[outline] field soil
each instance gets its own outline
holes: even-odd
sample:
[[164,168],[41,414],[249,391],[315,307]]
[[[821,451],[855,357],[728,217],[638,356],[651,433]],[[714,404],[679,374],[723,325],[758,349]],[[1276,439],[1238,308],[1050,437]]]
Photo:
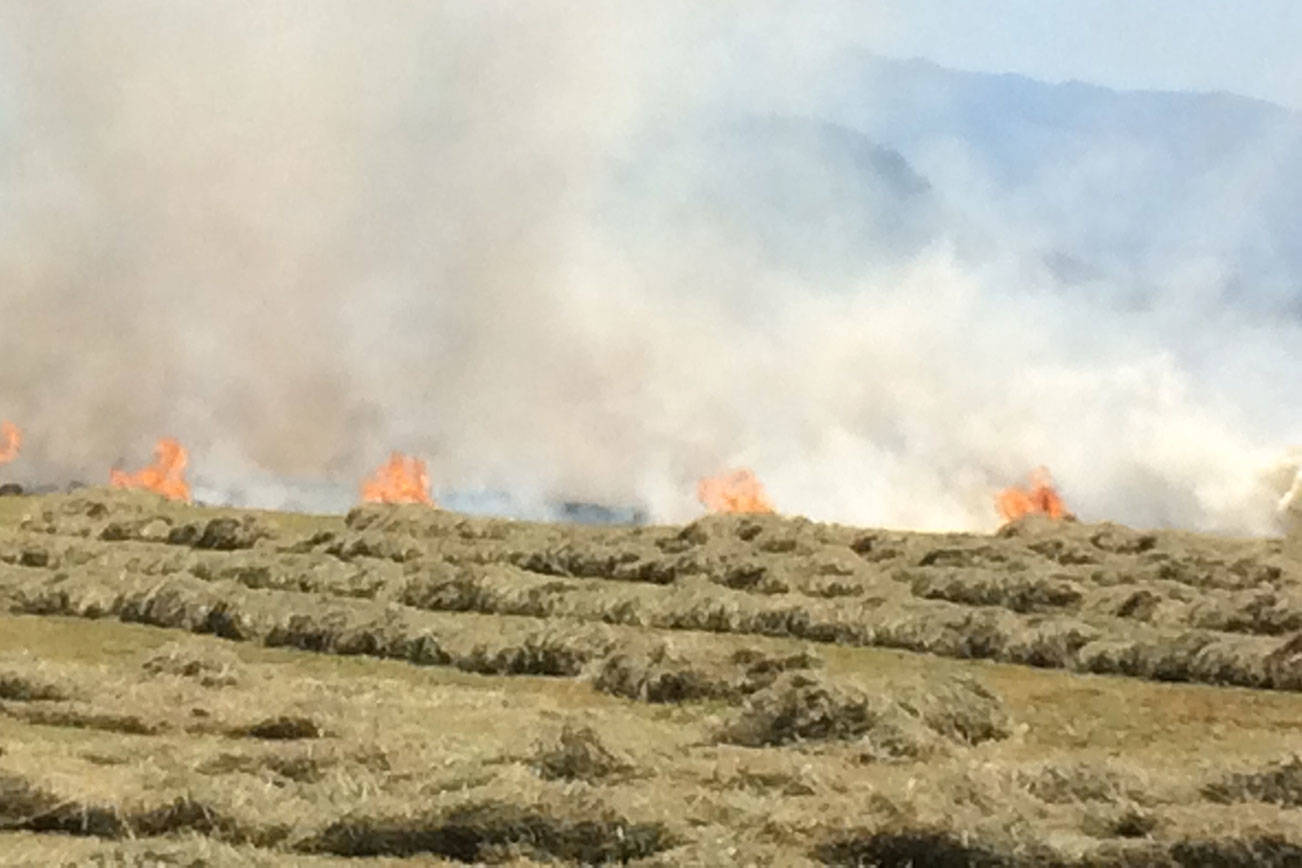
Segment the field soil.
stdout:
[[338,517],[188,507],[144,494],[85,489],[68,495],[0,497],[0,865],[154,866],[556,864],[850,866],[1302,866],[1302,550],[1289,539],[1243,539],[1029,518],[988,536],[860,529],[779,516],[708,516],[683,527],[559,525],[475,518],[426,507],[364,506]]

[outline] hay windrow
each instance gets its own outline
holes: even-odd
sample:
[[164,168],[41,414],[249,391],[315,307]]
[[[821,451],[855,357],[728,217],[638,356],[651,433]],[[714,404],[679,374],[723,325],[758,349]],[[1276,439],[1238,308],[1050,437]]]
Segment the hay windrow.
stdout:
[[930,571],[912,575],[911,590],[914,595],[926,599],[936,599],[976,606],[1001,606],[1017,613],[1023,613],[1077,607],[1084,595],[1082,589],[1070,580],[1041,576],[1009,575],[983,568],[961,571]]
[[273,538],[274,534],[266,523],[251,515],[237,517],[222,517],[210,519],[206,522],[191,522],[173,528],[168,534],[167,542],[174,545],[186,545],[196,549],[227,551],[253,548],[260,540]]
[[154,851],[183,864],[323,864],[394,856],[523,864],[639,861],[643,864],[1001,864],[1092,865],[1292,864],[1297,809],[1296,691],[1302,690],[1302,634],[1294,625],[1302,573],[1281,544],[1028,519],[992,537],[847,528],[776,516],[709,516],[684,527],[572,527],[472,518],[420,507],[363,506],[344,518],[214,510],[91,490],[6,503],[13,522],[0,528],[0,601],[13,610],[0,637],[0,771],[10,826],[55,852],[63,841],[76,864],[146,864]]
[[0,829],[116,839],[171,834],[186,831],[235,839],[242,837],[235,825],[208,806],[192,799],[181,797],[159,804],[125,808],[119,805],[84,803],[55,794],[18,775],[0,773]]
[[1171,848],[1171,856],[1175,863],[1183,868],[1201,868],[1205,866],[1224,866],[1228,868],[1291,868],[1302,863],[1302,842],[1275,835],[1245,836],[1227,839],[1192,839],[1180,842]]
[[706,699],[720,699],[736,701],[772,684],[784,671],[815,669],[823,663],[818,656],[808,651],[797,654],[777,657],[752,649],[741,649],[728,655],[710,654],[697,647],[690,655],[676,652],[668,641],[621,648],[612,652],[591,667],[590,681],[598,691],[651,703],[670,703]]
[[111,807],[84,805],[71,802],[41,788],[19,775],[0,773],[0,828],[106,837],[118,837],[124,834],[127,826],[120,814]]
[[[1246,541],[1215,541],[1189,534],[1136,532],[1119,526],[1021,520],[992,537],[866,531],[773,516],[711,516],[683,527],[569,527],[473,518],[416,507],[366,506],[350,512],[341,530],[313,531],[294,540],[257,515],[240,513],[196,520],[182,507],[142,495],[91,490],[39,500],[24,523],[29,536],[0,545],[0,556],[39,575],[104,575],[109,585],[65,601],[53,585],[34,595],[27,580],[0,573],[4,595],[25,584],[18,609],[120,617],[259,641],[274,629],[251,610],[266,607],[227,593],[227,583],[312,596],[393,602],[422,610],[584,620],[641,628],[759,634],[825,643],[892,647],[936,654],[1145,678],[1293,690],[1302,688],[1302,657],[1282,648],[1302,623],[1302,568],[1277,546]],[[167,609],[197,595],[188,587],[155,592],[148,601],[112,592],[148,576],[197,577],[214,584],[212,604],[181,619]],[[275,642],[347,653],[399,654],[380,634],[319,642],[281,624]],[[180,541],[198,548],[157,545],[160,527]],[[112,542],[96,534],[115,522],[124,529]]]
[[20,704],[0,703],[0,713],[31,724],[78,729],[96,730],[131,735],[154,735],[164,731],[167,726],[135,714],[104,711],[99,708],[78,703],[38,704]]
[[[963,658],[979,658],[1136,677],[1294,690],[1302,686],[1302,655],[1290,652],[1292,637],[1163,628],[1082,613],[1072,617],[961,605],[946,601],[892,602],[878,598],[825,599],[784,594],[771,601],[751,593],[695,583],[633,593],[600,591],[601,579],[520,579],[502,567],[465,568],[449,580],[430,574],[404,578],[367,573],[331,578],[290,579],[288,592],[274,563],[250,564],[213,576],[202,563],[194,567],[211,585],[205,589],[175,563],[159,572],[125,561],[112,579],[97,572],[56,572],[48,581],[28,580],[8,584],[7,593],[18,598],[17,611],[119,618],[324,651],[403,656],[406,639],[382,628],[359,625],[350,631],[328,630],[324,635],[305,612],[286,623],[276,609],[287,604],[290,611],[321,607],[307,592],[344,600],[391,599],[423,610],[522,615],[685,630],[756,634],[838,644],[887,646]],[[383,605],[369,618],[335,614],[351,624],[383,622]],[[285,591],[282,596],[264,597],[231,591],[233,581],[252,591]],[[266,557],[306,557],[271,554]]]
[[615,817],[576,820],[552,816],[535,808],[497,802],[464,805],[443,812],[397,817],[358,817],[341,820],[299,846],[299,850],[346,856],[407,856],[431,854],[466,863],[476,863],[505,852],[547,861],[561,860],[583,864],[625,864],[672,847],[675,839],[660,824],[631,822]]

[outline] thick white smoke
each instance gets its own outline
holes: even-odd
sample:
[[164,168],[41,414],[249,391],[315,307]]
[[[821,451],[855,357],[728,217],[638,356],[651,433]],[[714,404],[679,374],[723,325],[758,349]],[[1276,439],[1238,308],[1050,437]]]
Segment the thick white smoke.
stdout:
[[[1214,293],[1216,264],[1178,232],[1139,276],[1115,268],[1089,296],[1055,291],[1026,202],[983,201],[981,177],[931,141],[914,154],[921,177],[858,139],[889,140],[834,106],[848,27],[871,23],[835,4],[797,15],[776,5],[739,19],[730,7],[507,3],[0,3],[0,189],[2,193],[0,414],[26,427],[25,478],[103,478],[111,462],[142,463],[156,435],[170,433],[189,445],[198,488],[262,503],[312,504],[311,484],[352,483],[395,448],[427,456],[437,489],[504,489],[526,503],[562,499],[644,504],[656,520],[695,516],[694,480],[737,463],[753,467],[782,511],[851,523],[975,530],[994,526],[991,493],[1045,463],[1080,516],[1234,531],[1266,531],[1282,488],[1261,476],[1298,432],[1293,409],[1255,379],[1299,380],[1298,324],[1239,317],[1237,300]],[[1138,313],[1119,301],[1142,289],[1150,302]],[[1245,167],[1243,191],[1262,186]]]

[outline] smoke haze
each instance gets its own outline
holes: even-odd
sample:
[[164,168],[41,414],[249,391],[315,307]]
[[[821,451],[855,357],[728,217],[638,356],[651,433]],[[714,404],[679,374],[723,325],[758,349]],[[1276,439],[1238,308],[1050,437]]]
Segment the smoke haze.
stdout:
[[321,503],[311,485],[353,484],[396,448],[427,457],[436,490],[504,490],[522,505],[569,499],[643,505],[657,521],[693,517],[696,478],[737,464],[753,467],[782,512],[850,523],[938,529],[990,529],[993,491],[1046,463],[1071,508],[1085,518],[1261,533],[1292,477],[1286,468],[1263,478],[1301,436],[1302,124],[1288,111],[1238,98],[1124,94],[996,80],[867,56],[841,34],[872,19],[846,5],[763,6],[743,18],[731,4],[442,3],[114,3],[0,3],[0,305],[0,413],[26,429],[23,459],[6,469],[31,480],[104,479],[109,466],[143,464],[156,437],[168,433],[189,446],[196,492],[262,505]]

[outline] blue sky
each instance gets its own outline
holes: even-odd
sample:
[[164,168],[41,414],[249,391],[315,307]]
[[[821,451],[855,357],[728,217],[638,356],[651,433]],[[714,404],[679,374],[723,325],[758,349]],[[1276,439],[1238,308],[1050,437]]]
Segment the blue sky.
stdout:
[[942,65],[971,70],[1018,73],[1048,81],[1079,80],[1124,89],[1227,90],[1302,110],[1302,3],[1297,0],[1248,0],[1241,2],[1198,0],[989,0],[980,3],[951,0],[886,0],[863,8],[872,9],[861,20],[863,45],[881,53],[899,57],[925,57]]

